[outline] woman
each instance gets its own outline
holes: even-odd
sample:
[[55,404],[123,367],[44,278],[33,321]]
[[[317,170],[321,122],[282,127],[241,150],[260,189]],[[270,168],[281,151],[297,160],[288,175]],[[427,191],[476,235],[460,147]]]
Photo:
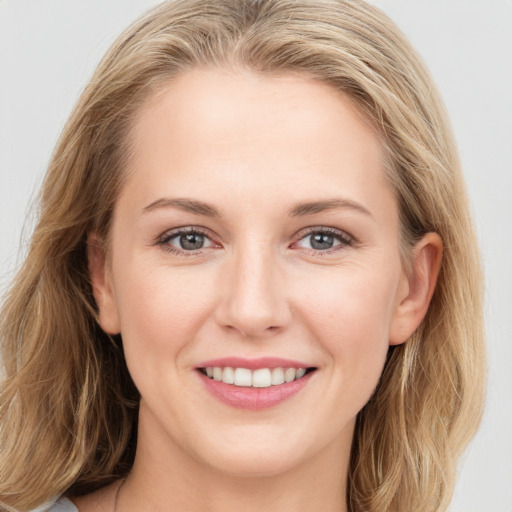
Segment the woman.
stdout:
[[441,102],[423,65],[399,31],[380,11],[361,2],[264,0],[259,2],[182,0],[162,4],[127,30],[107,53],[72,114],[54,154],[42,191],[40,217],[28,254],[2,310],[1,336],[5,370],[0,413],[1,437],[0,496],[5,510],[43,509],[92,511],[155,510],[223,510],[242,503],[244,510],[446,511],[453,490],[456,460],[477,428],[483,400],[483,347],[479,264],[458,158]]

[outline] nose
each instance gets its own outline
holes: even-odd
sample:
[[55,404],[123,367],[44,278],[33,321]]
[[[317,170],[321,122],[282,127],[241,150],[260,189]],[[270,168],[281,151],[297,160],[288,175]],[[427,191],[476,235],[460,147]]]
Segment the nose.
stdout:
[[235,253],[222,277],[221,298],[218,305],[216,318],[219,325],[224,328],[236,331],[243,337],[252,338],[264,337],[271,333],[282,331],[290,321],[291,314],[286,297],[285,278],[271,249],[263,249],[252,243],[252,248],[245,248]]

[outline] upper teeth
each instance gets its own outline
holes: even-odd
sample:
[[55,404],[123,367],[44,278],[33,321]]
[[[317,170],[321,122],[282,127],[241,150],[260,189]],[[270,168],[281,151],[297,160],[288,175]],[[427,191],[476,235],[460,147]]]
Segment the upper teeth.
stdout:
[[220,367],[206,367],[206,372],[207,376],[216,380],[229,384],[233,384],[237,386],[254,387],[267,387],[287,383],[300,378],[306,373],[306,369],[302,368],[271,368],[264,368],[253,370],[244,368]]

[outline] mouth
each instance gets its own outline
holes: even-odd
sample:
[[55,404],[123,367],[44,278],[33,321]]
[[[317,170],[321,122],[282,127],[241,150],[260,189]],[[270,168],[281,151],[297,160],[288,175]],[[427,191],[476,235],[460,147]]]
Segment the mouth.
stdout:
[[295,396],[305,396],[306,389],[319,389],[313,384],[309,384],[319,372],[319,367],[310,366],[303,361],[267,355],[254,358],[247,358],[236,356],[229,356],[203,361],[195,367],[196,373],[205,390],[212,396],[229,406],[239,409],[257,411],[276,407]]
[[297,367],[287,366],[263,367],[259,366],[252,369],[236,366],[201,366],[196,368],[197,374],[205,388],[211,395],[230,407],[252,411],[258,411],[275,407],[297,395],[302,395],[302,390],[309,387],[308,385],[317,373],[318,367]]
[[229,385],[240,387],[253,388],[265,388],[281,386],[288,383],[302,379],[307,375],[317,370],[316,367],[301,368],[287,367],[265,368],[251,369],[240,367],[235,368],[233,367],[208,366],[199,368],[197,370],[209,379]]

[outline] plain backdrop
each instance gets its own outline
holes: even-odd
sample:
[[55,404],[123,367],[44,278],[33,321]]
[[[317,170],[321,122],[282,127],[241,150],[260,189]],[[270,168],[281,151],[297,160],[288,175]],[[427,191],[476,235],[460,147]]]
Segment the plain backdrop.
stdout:
[[[512,512],[512,274],[512,1],[505,0],[373,0],[402,28],[426,61],[447,105],[459,146],[480,241],[486,273],[486,315],[489,359],[489,381],[486,411],[481,430],[463,458],[452,512]],[[5,289],[21,256],[31,228],[25,219],[63,124],[78,96],[103,53],[121,30],[157,0],[0,0],[0,291]]]

